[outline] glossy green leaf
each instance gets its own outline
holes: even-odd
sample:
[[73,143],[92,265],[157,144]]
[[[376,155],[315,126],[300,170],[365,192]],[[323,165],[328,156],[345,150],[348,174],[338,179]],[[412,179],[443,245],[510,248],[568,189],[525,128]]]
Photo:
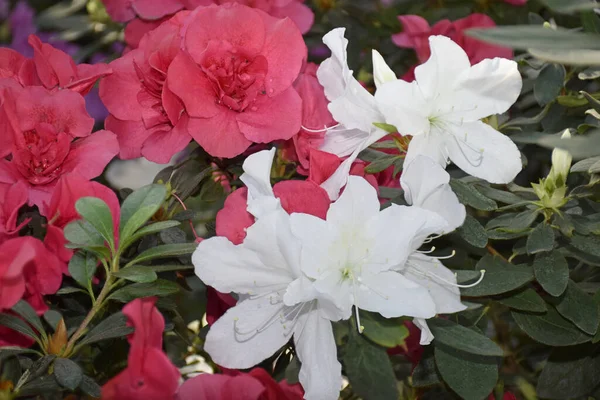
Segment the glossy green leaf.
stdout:
[[102,199],[94,197],[82,197],[75,204],[75,208],[81,216],[95,228],[95,229],[112,248],[114,247],[114,229],[112,216],[110,208]]
[[529,336],[533,339],[541,343],[551,346],[569,346],[584,343],[590,341],[592,336],[585,333],[579,329],[572,323],[560,315],[553,306],[548,306],[548,312],[541,314],[534,314],[513,310],[511,314],[519,327]]
[[449,320],[438,318],[432,318],[427,321],[429,327],[434,336],[436,345],[440,343],[451,348],[473,354],[488,356],[503,356],[503,351],[497,344],[485,336],[473,330]]
[[36,312],[27,301],[21,300],[12,307],[12,312],[13,311],[19,315],[35,328],[39,332],[44,336],[45,335],[45,331],[41,320],[38,316]]
[[118,312],[113,314],[100,322],[89,331],[79,343],[79,345],[84,345],[94,343],[100,341],[114,338],[123,337],[133,332],[134,328],[130,326],[127,326],[127,317],[122,312]]
[[457,196],[461,203],[483,211],[491,211],[497,209],[497,205],[496,202],[490,199],[485,196],[471,185],[459,180],[451,179],[450,182],[451,187]]
[[124,287],[116,291],[108,298],[125,303],[126,303],[137,298],[153,296],[159,296],[159,297],[171,295],[179,291],[179,286],[174,282],[159,279],[150,283],[135,283]]
[[569,279],[569,270],[567,260],[557,251],[553,251],[549,253],[542,253],[537,255],[533,264],[533,268],[536,279],[538,282],[546,292],[553,296],[560,296],[566,289]]
[[78,220],[68,224],[65,228],[64,231],[65,238],[70,242],[77,245],[77,248],[89,247],[104,247],[104,239],[100,233],[88,222],[84,220]]
[[165,200],[167,193],[166,186],[157,184],[151,184],[137,190],[128,196],[121,206],[120,230],[121,240],[127,240],[145,223],[155,214]]
[[570,31],[563,29],[557,30],[549,29],[543,26],[521,25],[514,25],[510,26],[504,26],[486,29],[469,29],[465,31],[465,34],[487,42],[505,46],[510,48],[526,50],[531,49],[562,49],[566,50],[579,49],[600,49],[600,44],[596,35],[589,34]]
[[69,359],[63,358],[57,358],[54,363],[54,375],[58,383],[62,386],[72,391],[76,389],[82,381],[83,375],[82,368],[73,361]]
[[566,289],[559,299],[556,304],[556,309],[561,315],[569,320],[582,330],[590,335],[594,335],[597,330],[599,322],[597,306],[592,297],[579,288],[575,282],[569,281]]
[[535,227],[529,235],[526,244],[527,254],[535,254],[540,252],[544,252],[551,251],[554,246],[554,238],[555,240],[554,230],[548,223],[542,222]]
[[559,64],[547,64],[541,71],[535,81],[534,88],[534,95],[538,103],[543,106],[554,100],[561,92],[563,87],[566,74],[565,68]]
[[179,243],[177,244],[168,244],[156,246],[144,251],[135,258],[130,264],[140,264],[154,259],[172,257],[187,255],[193,253],[197,247],[197,243]]
[[143,237],[151,234],[158,233],[166,229],[179,226],[182,222],[169,220],[170,221],[162,221],[153,223],[143,227],[138,230],[132,235],[124,242],[123,246],[126,247],[135,242]]
[[98,261],[95,255],[94,255],[89,252],[77,252],[72,257],[68,265],[69,272],[75,281],[84,288],[89,288],[93,277],[95,273]]
[[515,293],[496,299],[498,302],[511,308],[517,310],[533,312],[543,312],[547,311],[547,307],[542,297],[539,295],[531,288],[526,288]]
[[505,293],[523,286],[533,280],[533,270],[527,266],[515,266],[497,257],[486,255],[477,263],[476,270],[485,270],[485,275],[482,281],[474,287],[461,289],[462,296],[473,297],[495,295]]
[[365,312],[361,311],[360,315],[361,319],[361,323],[364,328],[363,333],[365,336],[375,343],[381,346],[391,348],[404,344],[404,340],[408,337],[409,332],[401,319],[395,318],[385,318],[380,315],[375,313]]
[[113,274],[114,276],[125,279],[131,281],[141,283],[146,283],[155,281],[157,278],[156,272],[149,267],[140,265],[138,266],[133,266],[125,268]]
[[18,332],[35,340],[35,341],[39,342],[39,338],[37,334],[25,321],[18,317],[12,315],[6,314],[0,314],[0,326],[4,326]]
[[470,215],[468,213],[464,222],[462,226],[457,229],[457,233],[468,243],[475,247],[483,248],[488,244],[488,239],[486,231],[479,221]]

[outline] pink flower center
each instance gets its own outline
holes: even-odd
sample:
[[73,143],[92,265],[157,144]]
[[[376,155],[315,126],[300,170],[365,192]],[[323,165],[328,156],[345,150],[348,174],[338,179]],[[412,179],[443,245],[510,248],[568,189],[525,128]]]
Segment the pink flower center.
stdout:
[[252,108],[258,96],[266,94],[264,82],[268,67],[266,57],[259,55],[251,58],[234,49],[229,43],[223,42],[211,41],[201,62],[202,69],[212,83],[216,96],[216,102],[236,112],[242,112],[248,108]]
[[55,180],[60,174],[61,166],[69,152],[71,139],[65,132],[56,133],[54,127],[48,124],[41,123],[31,130],[23,133],[23,140],[18,148],[13,154],[13,161],[22,175],[31,183],[35,185],[41,185],[49,183]]

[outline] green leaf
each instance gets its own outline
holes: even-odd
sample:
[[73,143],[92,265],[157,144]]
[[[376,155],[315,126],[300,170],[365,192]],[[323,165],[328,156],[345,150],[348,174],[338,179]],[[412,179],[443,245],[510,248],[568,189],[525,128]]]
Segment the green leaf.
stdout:
[[523,202],[524,199],[517,195],[513,193],[501,190],[496,189],[491,187],[480,185],[475,185],[476,189],[480,192],[486,197],[493,200],[503,203],[510,204],[515,204]]
[[193,270],[195,267],[192,265],[183,265],[175,264],[173,265],[159,265],[145,266],[143,267],[149,268],[158,273],[159,272],[174,271],[189,270]]
[[468,400],[480,400],[486,398],[488,394],[492,391],[498,379],[498,366],[495,357],[484,357],[462,352],[443,346],[435,346],[435,359],[437,367],[444,382],[463,399]]
[[84,288],[89,288],[93,277],[95,273],[98,261],[95,255],[89,252],[78,252],[73,255],[68,265],[69,272],[75,281]]
[[151,283],[137,283],[129,285],[118,290],[108,297],[111,299],[125,303],[133,300],[137,298],[152,296],[167,296],[175,293],[179,291],[179,286],[174,282],[159,279]]
[[377,160],[370,163],[365,169],[365,173],[377,173],[382,171],[394,164],[398,160],[402,159],[395,155],[391,155],[389,156],[383,157]]
[[134,328],[126,325],[127,321],[127,317],[121,312],[118,312],[103,320],[90,330],[79,343],[79,345],[84,345],[93,343],[104,340],[126,336],[134,331]]
[[600,101],[599,101],[591,95],[588,93],[584,91],[580,91],[580,95],[581,94],[585,97],[591,107],[598,112],[600,112]]
[[63,295],[75,293],[79,292],[83,293],[87,293],[86,291],[80,288],[72,287],[66,287],[59,289],[56,294],[59,295]]
[[459,180],[451,179],[450,182],[451,187],[457,196],[461,203],[483,211],[491,211],[497,209],[497,205],[496,202],[486,197],[480,192],[472,186]]
[[567,1],[563,0],[539,0],[554,11],[556,12],[569,14],[581,11],[591,10],[598,7],[597,3],[593,2],[589,0],[571,0]]
[[20,318],[12,315],[6,314],[0,314],[0,325],[4,326],[9,328],[33,339],[39,343],[39,338],[36,332],[24,321]]
[[126,241],[145,223],[156,213],[166,198],[167,192],[165,185],[151,184],[137,190],[128,196],[121,206],[120,233],[121,240]]
[[363,333],[365,336],[375,343],[381,346],[391,348],[404,344],[404,340],[408,337],[409,332],[401,319],[397,318],[384,318],[379,314],[362,311],[360,313],[361,323],[364,328]]
[[536,390],[538,395],[544,399],[555,400],[578,398],[585,398],[594,388],[600,384],[600,355],[597,350],[597,347],[588,345],[574,347],[553,349],[538,379]]
[[88,222],[83,220],[78,220],[68,224],[65,228],[64,231],[65,238],[70,242],[80,247],[104,247],[104,239],[100,233]]
[[489,221],[486,225],[486,229],[489,230],[496,228],[502,231],[509,232],[522,232],[528,229],[532,223],[536,220],[540,213],[539,209],[529,209],[519,213],[510,213],[501,215]]
[[374,126],[383,130],[389,133],[393,133],[397,132],[397,128],[395,126],[385,123],[378,123],[376,122],[372,124],[374,125]]
[[138,264],[155,259],[159,258],[163,258],[180,256],[190,254],[194,252],[198,245],[197,243],[179,243],[177,244],[168,244],[156,246],[146,250],[140,254],[132,261],[129,264],[133,265]]
[[4,359],[17,355],[22,354],[35,354],[39,356],[43,356],[40,352],[31,349],[23,348],[16,346],[4,346],[0,348],[0,365]]
[[481,270],[485,270],[485,275],[482,281],[474,287],[461,289],[462,296],[473,297],[495,295],[504,293],[521,287],[533,280],[533,272],[531,268],[527,266],[515,266],[497,257],[486,255],[476,264],[476,269]]
[[545,291],[549,294],[556,297],[561,295],[565,290],[569,281],[569,270],[567,260],[557,251],[551,251],[553,252],[539,254],[537,255],[533,264],[533,268],[536,279]]
[[559,64],[547,64],[541,71],[534,83],[534,95],[537,102],[542,106],[546,105],[555,99],[560,93],[563,87],[566,74],[565,68]]
[[551,251],[554,246],[554,239],[555,237],[553,228],[549,224],[542,222],[535,227],[528,237],[526,244],[527,254],[534,254],[545,251]]
[[514,294],[496,299],[500,303],[517,310],[533,312],[546,312],[547,308],[546,304],[540,295],[538,295],[532,288],[525,288],[527,289],[521,290]]
[[571,245],[577,249],[583,252],[591,255],[596,257],[600,257],[600,239],[596,236],[583,236],[575,233],[571,239]]
[[561,315],[569,320],[582,330],[590,335],[594,335],[597,330],[599,322],[597,306],[592,297],[579,288],[576,283],[570,280],[565,291],[556,305],[556,309]]
[[156,272],[147,266],[138,265],[125,268],[113,274],[115,276],[135,282],[141,283],[145,283],[152,282],[157,280],[157,276]]
[[81,368],[73,361],[69,359],[63,358],[57,358],[54,363],[54,375],[58,383],[69,390],[74,391],[78,387],[81,382],[83,377],[83,373]]
[[547,312],[543,314],[532,314],[513,310],[511,314],[518,326],[529,336],[533,339],[541,343],[551,346],[569,346],[584,343],[590,341],[592,337],[578,329],[577,327],[558,313],[554,307],[549,306]]
[[44,336],[45,334],[45,330],[42,323],[35,310],[24,300],[20,300],[19,302],[12,307],[12,311],[18,314],[29,323]]
[[101,394],[101,387],[90,377],[84,374],[80,383],[79,388],[86,394],[94,398],[100,398]]
[[468,213],[464,222],[462,226],[457,229],[457,233],[468,243],[475,247],[480,248],[485,248],[488,242],[488,239],[486,231],[479,221],[470,215]]
[[527,50],[532,48],[537,49],[558,50],[589,49],[600,49],[600,44],[596,35],[570,31],[562,29],[556,30],[546,28],[542,26],[522,25],[514,25],[510,26],[504,26],[487,29],[469,29],[465,31],[466,35],[474,37],[483,41],[496,44],[515,49]]
[[412,385],[417,388],[431,386],[440,383],[440,377],[436,368],[433,350],[433,346],[424,346],[421,358],[412,373]]
[[109,244],[111,249],[114,248],[114,229],[112,216],[110,208],[102,199],[94,197],[83,197],[76,201],[75,207],[79,214],[88,222],[92,225],[95,229],[104,239]]
[[181,229],[176,227],[172,227],[161,231],[159,235],[162,242],[166,244],[183,243],[187,242],[187,236],[185,232]]
[[342,359],[345,367],[345,371],[354,393],[367,400],[397,400],[398,394],[394,372],[389,358],[384,348],[372,343],[352,330],[348,342],[345,347]]
[[29,381],[20,388],[18,393],[19,397],[38,396],[40,395],[40,393],[48,394],[60,391],[61,387],[57,381],[54,375],[46,375],[33,379]]
[[436,345],[440,343],[451,348],[473,354],[485,356],[504,356],[503,351],[497,344],[485,336],[471,329],[448,320],[439,318],[432,318],[427,321],[429,327],[434,336]]
[[145,226],[138,230],[131,236],[127,240],[123,242],[123,248],[125,248],[132,244],[141,238],[148,235],[160,232],[163,230],[178,226],[182,223],[181,222],[169,220],[170,221],[162,221],[150,224]]

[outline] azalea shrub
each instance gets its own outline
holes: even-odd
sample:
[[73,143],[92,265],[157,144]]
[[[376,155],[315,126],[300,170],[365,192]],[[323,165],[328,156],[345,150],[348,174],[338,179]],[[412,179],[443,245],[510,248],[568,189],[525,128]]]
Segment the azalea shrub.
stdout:
[[600,10],[594,0],[412,0],[142,0],[0,1],[0,128],[0,399],[209,400],[463,399],[470,400],[600,399],[600,199]]

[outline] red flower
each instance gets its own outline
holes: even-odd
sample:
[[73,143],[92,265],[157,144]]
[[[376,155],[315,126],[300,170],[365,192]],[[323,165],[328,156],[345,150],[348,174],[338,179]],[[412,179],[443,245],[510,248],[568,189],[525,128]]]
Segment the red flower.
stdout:
[[23,182],[20,181],[12,185],[0,185],[0,243],[1,243],[8,239],[17,235],[19,231],[29,220],[24,220],[21,224],[17,225],[18,211],[27,201],[27,185]]
[[292,85],[296,79],[306,55],[306,48],[299,30],[289,19],[281,20],[274,18],[259,10],[236,4],[221,5],[195,9],[182,34],[187,52],[180,52],[169,67],[167,75],[167,86],[183,103],[190,118],[188,128],[191,135],[209,154],[219,157],[234,157],[244,152],[253,142],[266,143],[281,139],[287,140],[299,131],[301,123],[301,99]]
[[53,294],[60,288],[62,280],[62,264],[58,258],[44,246],[40,240],[30,236],[26,236],[10,239],[0,244],[0,309],[8,309],[18,302],[21,298],[25,298],[40,314],[47,310],[42,295]]
[[[517,398],[513,393],[509,392],[505,392],[501,400],[517,400]],[[496,400],[496,397],[492,394],[490,394],[488,398],[488,400]]]
[[175,13],[184,7],[182,0],[103,0],[106,10],[113,20],[120,22],[128,22],[138,16],[143,19],[152,21]]
[[234,306],[236,302],[235,298],[229,294],[224,294],[209,286],[207,289],[206,317],[208,325],[212,325],[217,320],[230,308]]
[[81,197],[96,197],[102,199],[110,208],[113,218],[113,222],[115,230],[115,238],[118,235],[120,212],[119,202],[115,194],[111,189],[96,182],[90,181],[76,174],[65,174],[59,180],[49,202],[44,204],[40,209],[41,214],[49,220],[46,235],[44,241],[47,247],[51,249],[63,262],[67,263],[70,259],[73,252],[65,247],[66,242],[63,231],[67,224],[80,218],[78,213],[75,208],[75,204]]
[[[118,153],[118,144],[115,136],[112,132],[100,131],[90,135],[94,120],[86,113],[84,100],[81,95],[67,90],[51,92],[41,87],[27,87],[23,89],[8,89],[4,97],[4,109],[8,116],[13,133],[12,160],[0,159],[0,183],[14,183],[22,180],[27,183],[29,204],[41,206],[44,201],[48,201],[60,175],[69,172],[74,172],[87,179],[91,179],[101,174],[107,164]],[[87,137],[73,141],[74,137]]]
[[[472,28],[488,28],[497,26],[488,15],[476,13],[452,22],[446,19],[439,21],[432,28],[423,17],[415,15],[402,15],[398,17],[403,26],[403,32],[392,35],[393,42],[399,47],[415,49],[419,62],[423,63],[430,57],[430,51],[428,38],[433,35],[443,35],[450,38],[464,49],[470,60],[471,64],[475,64],[487,58],[499,57],[513,59],[513,53],[511,49],[486,43],[465,35],[462,31]],[[413,69],[403,79],[410,80],[414,79]]]
[[[310,214],[320,218],[325,219],[328,210],[330,205],[330,201],[326,191],[313,182],[309,181],[291,180],[286,180],[278,183],[273,186],[274,195],[279,198],[282,206],[288,213],[298,212]],[[246,211],[247,203],[247,188],[243,187],[236,190],[227,197],[223,208],[217,213],[216,220],[216,232],[218,236],[223,236],[229,239],[232,243],[237,244],[242,243],[246,235],[245,229],[251,226],[254,222],[254,218]]]
[[[315,184],[319,185],[326,181],[336,170],[342,162],[344,160],[333,154],[314,149],[311,149],[310,154],[310,168],[308,180]],[[361,160],[357,160],[352,164],[350,171],[350,175],[360,176],[364,178],[377,190],[379,190],[379,186],[376,178],[371,174],[367,174],[365,171],[366,164]]]
[[128,339],[131,347],[129,352],[127,368],[104,385],[101,398],[105,400],[163,400],[174,399],[177,389],[180,375],[177,369],[162,350],[163,333],[165,326],[164,319],[155,306],[156,298],[135,299],[123,308],[123,312],[128,318],[128,324],[136,329]]
[[328,109],[328,102],[325,96],[323,87],[320,84],[316,76],[318,65],[309,62],[296,81],[294,85],[302,100],[302,126],[310,130],[301,129],[291,140],[287,141],[284,150],[284,157],[288,159],[299,163],[298,172],[308,176],[310,154],[310,149],[318,149],[324,141],[325,132],[325,128],[333,126],[335,122]]
[[290,385],[284,381],[277,383],[264,369],[256,368],[247,373],[238,373],[233,375],[224,375],[202,374],[194,378],[187,380],[180,388],[177,395],[177,400],[226,400],[233,399],[256,400],[303,400],[303,392],[298,385]]
[[0,78],[11,78],[22,86],[43,86],[50,90],[68,89],[86,95],[98,79],[111,73],[110,68],[105,64],[98,63],[93,65],[83,64],[76,65],[70,56],[62,51],[55,48],[51,45],[43,42],[35,35],[29,35],[29,43],[34,49],[34,59],[28,59],[7,48],[0,48]]
[[110,64],[114,72],[111,76],[103,79],[100,85],[100,96],[111,115],[106,119],[106,127],[117,134],[120,147],[120,156],[123,160],[143,156],[152,161],[160,163],[168,163],[173,155],[183,149],[191,139],[187,128],[188,117],[181,102],[169,89],[167,83],[167,71],[178,52],[181,39],[180,32],[188,12],[183,12],[163,24],[158,28],[145,36],[139,48],[128,53]]

